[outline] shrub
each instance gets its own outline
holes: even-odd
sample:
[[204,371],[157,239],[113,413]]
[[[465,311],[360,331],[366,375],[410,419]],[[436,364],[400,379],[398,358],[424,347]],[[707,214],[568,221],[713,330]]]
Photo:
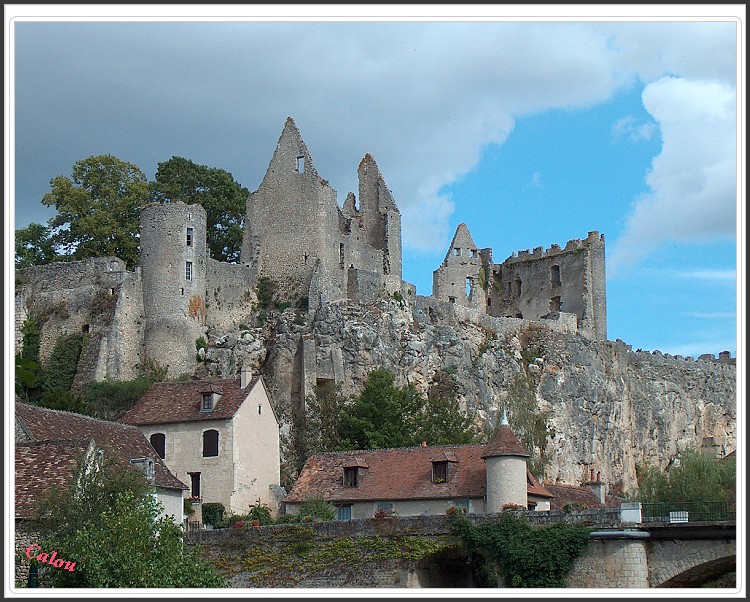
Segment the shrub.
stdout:
[[223,504],[216,502],[207,502],[202,504],[202,518],[204,524],[219,525],[224,520],[225,510]]
[[255,504],[251,504],[247,517],[251,521],[255,520],[259,522],[259,525],[268,525],[273,523],[272,514],[270,508],[258,499]]
[[328,521],[335,520],[336,516],[336,510],[334,506],[324,500],[322,496],[316,496],[305,500],[301,503],[298,515],[300,521],[307,521],[311,520]]

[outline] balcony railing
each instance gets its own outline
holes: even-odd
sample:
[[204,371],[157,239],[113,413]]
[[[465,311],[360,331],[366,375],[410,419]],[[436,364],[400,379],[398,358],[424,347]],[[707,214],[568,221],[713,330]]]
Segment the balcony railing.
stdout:
[[674,523],[699,522],[734,521],[736,517],[736,501],[730,501],[669,502],[641,503],[641,522],[645,523],[654,522]]

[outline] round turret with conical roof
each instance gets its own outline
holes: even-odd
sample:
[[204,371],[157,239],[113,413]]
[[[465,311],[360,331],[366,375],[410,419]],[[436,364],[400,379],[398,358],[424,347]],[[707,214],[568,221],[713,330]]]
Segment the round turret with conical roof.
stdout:
[[482,456],[486,463],[486,513],[493,513],[501,512],[504,505],[511,504],[527,507],[526,458],[530,457],[511,429],[504,412],[501,423],[495,435],[486,448]]

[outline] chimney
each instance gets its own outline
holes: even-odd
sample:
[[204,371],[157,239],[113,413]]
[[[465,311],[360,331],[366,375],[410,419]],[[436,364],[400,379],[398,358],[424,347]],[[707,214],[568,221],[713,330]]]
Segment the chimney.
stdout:
[[423,447],[427,447],[427,443],[426,441],[422,441],[421,446]]
[[252,378],[252,371],[250,367],[243,365],[241,372],[241,384],[240,382],[241,389],[245,389],[249,385]]
[[601,476],[600,471],[597,471],[595,477],[593,468],[590,472],[591,481],[583,485],[590,490],[596,497],[600,503],[605,504],[606,484],[601,481]]

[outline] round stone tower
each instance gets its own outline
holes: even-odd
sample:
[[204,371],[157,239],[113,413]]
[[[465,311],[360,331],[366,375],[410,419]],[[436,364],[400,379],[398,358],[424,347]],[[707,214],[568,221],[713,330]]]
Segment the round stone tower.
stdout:
[[486,513],[500,513],[505,504],[514,504],[527,508],[527,495],[526,460],[529,456],[511,429],[504,413],[500,427],[482,455],[486,463]]
[[175,202],[150,204],[142,210],[140,221],[140,238],[145,327],[145,344],[146,358],[167,367],[169,378],[193,372],[196,367],[196,341],[205,331],[206,307],[206,269],[207,259],[206,236],[206,213],[201,205]]

